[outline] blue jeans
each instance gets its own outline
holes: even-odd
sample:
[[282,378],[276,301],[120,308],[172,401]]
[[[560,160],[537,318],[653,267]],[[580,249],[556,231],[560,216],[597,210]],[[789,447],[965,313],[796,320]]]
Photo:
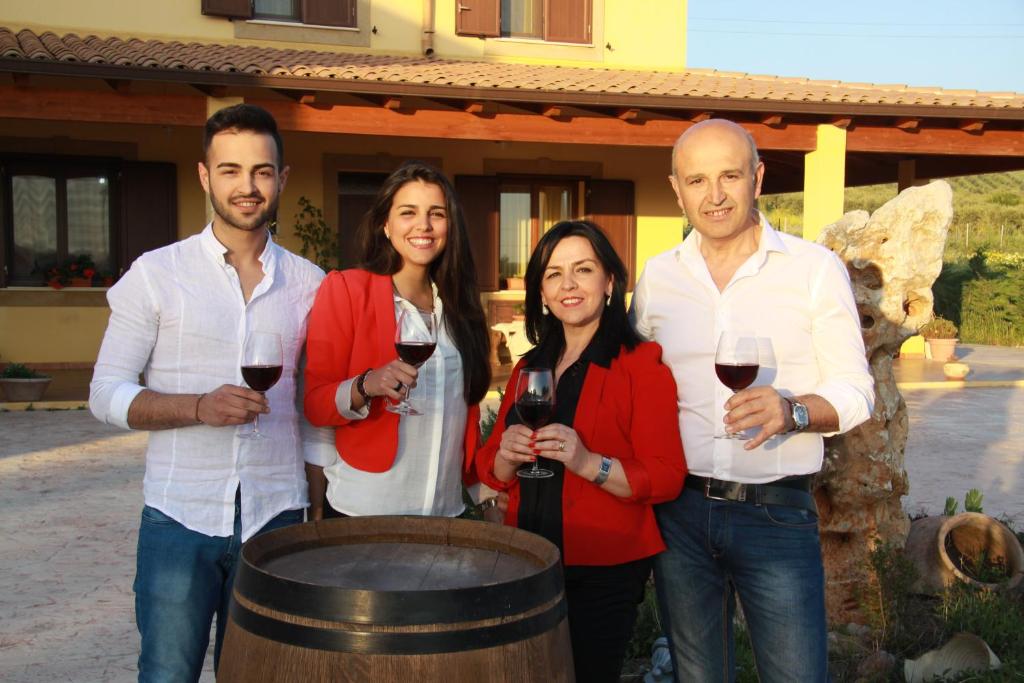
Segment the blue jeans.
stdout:
[[[137,572],[134,584],[136,619],[141,638],[141,648],[138,665],[140,683],[180,683],[199,680],[209,641],[210,628],[214,613],[217,619],[214,661],[216,669],[227,621],[229,600],[241,543],[240,504],[236,497],[233,535],[229,537],[210,536],[190,530],[158,510],[145,505],[142,511],[137,554]],[[303,510],[288,510],[277,516],[261,529],[260,533],[303,521]]]
[[668,549],[655,559],[655,577],[658,601],[664,628],[669,636],[676,681],[686,682],[734,681],[736,676],[732,623],[735,610],[734,588],[741,604],[752,644],[759,677],[763,683],[799,682],[812,683],[828,681],[827,636],[824,600],[824,578],[816,514],[801,508],[710,500],[697,491],[684,489],[678,499],[655,507],[658,521]]

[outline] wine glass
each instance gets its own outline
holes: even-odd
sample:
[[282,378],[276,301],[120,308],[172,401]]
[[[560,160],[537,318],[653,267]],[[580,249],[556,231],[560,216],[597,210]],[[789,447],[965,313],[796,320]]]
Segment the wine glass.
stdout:
[[[242,378],[250,388],[263,394],[276,384],[282,375],[283,355],[280,335],[276,333],[253,331],[246,338],[243,349],[241,369]],[[237,434],[241,439],[260,440],[268,438],[259,431],[259,413],[254,419],[252,431]]]
[[[535,431],[546,425],[553,416],[555,404],[553,375],[551,369],[541,368],[523,368],[520,373],[517,381],[515,393],[515,406],[522,423]],[[539,467],[536,458],[530,469],[518,469],[517,475],[522,478],[547,478],[553,476],[553,470]]]
[[[396,327],[395,345],[398,356],[404,362],[419,368],[434,352],[437,339],[437,321],[434,312],[403,308]],[[403,415],[423,415],[409,401],[411,390],[410,386],[401,402],[387,405],[387,410]]]
[[[721,334],[715,355],[715,372],[720,382],[735,392],[744,389],[751,385],[757,376],[759,368],[759,345],[757,336],[750,332],[734,332],[726,331]],[[713,437],[717,439],[732,439],[745,440],[749,437],[739,432],[731,434],[724,432]]]

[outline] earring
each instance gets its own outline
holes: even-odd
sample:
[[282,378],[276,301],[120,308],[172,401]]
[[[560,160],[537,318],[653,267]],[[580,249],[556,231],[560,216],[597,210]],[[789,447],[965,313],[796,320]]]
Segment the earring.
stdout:
[[610,294],[606,296],[606,307],[610,306],[611,299],[611,295]]
[[547,315],[549,314],[549,310],[547,306],[545,306],[547,305],[542,303],[542,314],[546,316]]
[[390,233],[388,229],[386,228],[385,227],[384,232],[386,239],[390,240]]

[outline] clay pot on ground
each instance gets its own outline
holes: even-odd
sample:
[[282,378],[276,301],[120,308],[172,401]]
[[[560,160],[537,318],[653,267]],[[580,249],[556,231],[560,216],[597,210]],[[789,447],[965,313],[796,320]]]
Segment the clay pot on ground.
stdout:
[[943,372],[946,379],[953,381],[963,381],[970,372],[970,368],[966,363],[955,361],[944,363],[943,368]]
[[53,378],[47,377],[38,378],[0,378],[0,388],[5,399],[10,402],[32,402],[41,400]]
[[[989,590],[1011,590],[1019,586],[1024,578],[1024,550],[1016,536],[1003,524],[987,515],[967,511],[959,515],[926,517],[913,521],[905,546],[905,553],[915,566],[920,577],[914,588],[916,592],[929,594],[939,592],[958,581]],[[1004,579],[992,581],[992,576],[1006,574]],[[985,564],[981,567],[974,566],[980,562]]]
[[927,343],[929,347],[932,360],[944,362],[955,360],[955,349],[958,342],[957,338],[949,339],[928,339]]
[[975,672],[1001,668],[1001,663],[998,657],[981,638],[971,633],[962,632],[957,634],[941,648],[927,652],[915,660],[907,659],[904,664],[905,680],[909,683],[924,683],[936,680],[949,680],[962,673],[970,671]]

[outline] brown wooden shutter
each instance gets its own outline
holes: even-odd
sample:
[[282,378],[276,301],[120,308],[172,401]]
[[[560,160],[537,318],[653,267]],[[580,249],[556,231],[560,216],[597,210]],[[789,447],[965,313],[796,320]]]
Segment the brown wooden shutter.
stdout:
[[618,254],[626,265],[629,276],[627,289],[632,290],[635,282],[636,260],[636,228],[634,202],[634,186],[632,181],[620,180],[588,180],[586,195],[586,217],[601,227]]
[[500,35],[500,0],[456,0],[456,33],[460,35],[486,37],[496,37]]
[[210,16],[217,16],[233,18],[245,18],[247,19],[252,17],[252,7],[251,0],[202,0],[201,7],[202,14]]
[[551,41],[578,43],[591,43],[591,28],[592,4],[591,0],[545,0],[544,27],[544,40]]
[[120,259],[119,265],[122,273],[127,271],[133,261],[143,253],[172,243],[178,239],[177,226],[176,167],[173,163],[125,161],[123,165],[120,180],[121,207],[119,233]]
[[302,0],[302,19],[304,24],[348,27],[357,28],[356,6],[357,0]]
[[456,191],[462,206],[478,280],[481,291],[497,291],[499,287],[499,231],[498,186],[497,178],[492,176],[456,176],[455,181]]

